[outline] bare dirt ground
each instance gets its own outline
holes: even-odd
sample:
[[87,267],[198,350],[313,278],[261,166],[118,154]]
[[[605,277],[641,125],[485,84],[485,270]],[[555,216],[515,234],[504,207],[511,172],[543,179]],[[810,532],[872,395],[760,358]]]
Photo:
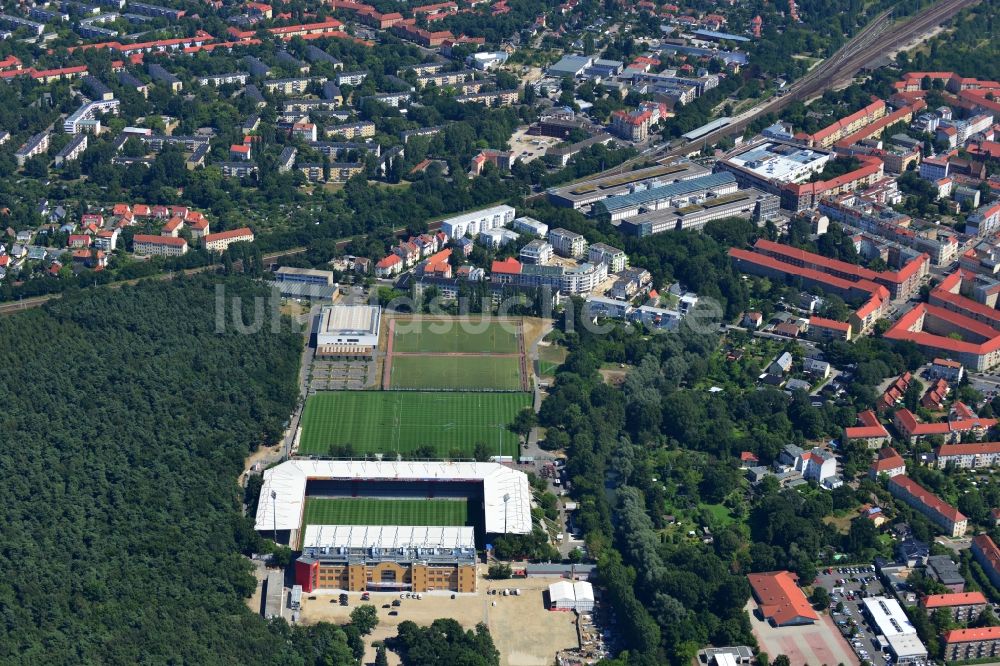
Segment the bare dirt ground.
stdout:
[[857,665],[859,661],[845,640],[836,629],[830,616],[823,613],[819,622],[813,625],[774,628],[754,615],[756,604],[752,599],[748,603],[746,609],[750,615],[751,626],[760,646],[761,651],[773,656],[783,654],[789,657],[791,664],[836,664]]
[[541,340],[548,328],[552,324],[552,320],[548,319],[532,317],[526,317],[522,319],[522,324],[525,343],[525,347],[529,349]]
[[[500,653],[502,666],[547,666],[552,663],[558,650],[577,647],[576,616],[570,613],[546,611],[543,594],[555,579],[536,578],[498,581],[480,580],[478,593],[458,595],[452,600],[450,593],[442,592],[424,594],[421,600],[403,599],[399,607],[386,609],[382,606],[400,598],[398,593],[372,593],[371,603],[378,609],[379,626],[366,640],[365,664],[373,662],[375,654],[373,643],[395,636],[398,624],[406,619],[421,625],[429,625],[437,618],[453,618],[469,630],[485,620]],[[323,621],[342,623],[349,621],[350,611],[360,603],[360,593],[350,593],[350,606],[343,607],[336,602],[339,592],[315,593],[316,600],[304,599],[301,617],[302,623],[307,624]],[[520,596],[487,595],[487,590],[492,586],[500,589],[517,587],[522,591]],[[389,664],[399,664],[397,656],[389,651]],[[398,616],[388,616],[391,609],[399,612]]]
[[623,368],[616,366],[609,366],[598,369],[605,383],[614,386],[622,385],[628,373],[632,366],[627,366]]

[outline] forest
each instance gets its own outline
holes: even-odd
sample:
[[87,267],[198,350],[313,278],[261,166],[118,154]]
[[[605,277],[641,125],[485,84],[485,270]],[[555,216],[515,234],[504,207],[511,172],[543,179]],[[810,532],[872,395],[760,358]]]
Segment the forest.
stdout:
[[[4,525],[4,546],[0,551],[0,604],[5,610],[0,640],[0,661],[6,664],[72,663],[353,664],[357,656],[344,627],[289,628],[282,622],[268,625],[243,602],[255,587],[249,561],[240,555],[262,548],[250,520],[242,515],[237,480],[248,452],[279,436],[297,397],[296,380],[302,337],[288,322],[247,334],[216,330],[216,280],[204,278],[142,283],[131,288],[83,290],[40,309],[0,319],[0,358],[8,370],[0,382],[2,459],[0,520]],[[248,321],[259,286],[235,277],[220,283],[228,297],[241,297]]]

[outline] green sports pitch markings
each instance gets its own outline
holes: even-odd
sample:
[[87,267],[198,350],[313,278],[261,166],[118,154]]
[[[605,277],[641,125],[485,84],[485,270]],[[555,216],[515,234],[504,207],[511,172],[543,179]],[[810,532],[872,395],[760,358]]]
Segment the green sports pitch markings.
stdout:
[[506,427],[521,409],[532,406],[532,395],[524,392],[514,393],[410,391],[330,391],[317,393],[308,399],[303,414],[299,451],[300,455],[342,453],[331,449],[350,446],[351,455],[373,454],[410,454],[427,445],[435,458],[448,458],[459,453],[461,457],[472,458],[476,443],[483,442],[492,456],[502,447],[503,456],[517,455],[518,439]]
[[520,356],[410,356],[393,356],[391,369],[390,388],[399,389],[415,389],[494,390],[517,391],[522,389]]
[[303,525],[388,525],[411,526],[473,526],[469,514],[467,500],[455,500],[352,498],[308,498],[305,505]]
[[398,319],[394,320],[393,352],[406,353],[479,353],[514,354],[520,351],[516,331],[520,330],[520,322],[516,320],[501,322],[481,323],[456,317],[451,319],[437,320],[414,320]]

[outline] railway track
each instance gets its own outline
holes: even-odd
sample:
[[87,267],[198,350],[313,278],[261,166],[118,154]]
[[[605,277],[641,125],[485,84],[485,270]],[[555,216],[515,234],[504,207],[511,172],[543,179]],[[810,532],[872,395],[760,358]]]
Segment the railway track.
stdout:
[[904,45],[943,23],[961,10],[976,4],[980,0],[942,0],[905,21],[893,24],[888,13],[884,13],[871,22],[857,36],[792,86],[788,93],[756,108],[729,125],[683,145],[656,153],[657,157],[673,157],[687,154],[723,139],[743,132],[749,124],[761,116],[779,111],[796,101],[805,101],[836,85],[851,79],[860,69],[880,55]]
[[[832,55],[790,86],[787,93],[738,116],[735,121],[702,137],[671,147],[665,145],[654,152],[641,154],[613,168],[588,177],[588,180],[623,172],[637,163],[687,155],[728,137],[742,133],[753,121],[766,114],[778,112],[794,102],[807,100],[838,84],[850,79],[865,65],[878,57],[908,43],[946,21],[959,11],[976,4],[980,0],[941,0],[910,18],[894,23],[889,10],[876,17],[848,42]],[[529,201],[546,196],[544,192],[527,197]]]

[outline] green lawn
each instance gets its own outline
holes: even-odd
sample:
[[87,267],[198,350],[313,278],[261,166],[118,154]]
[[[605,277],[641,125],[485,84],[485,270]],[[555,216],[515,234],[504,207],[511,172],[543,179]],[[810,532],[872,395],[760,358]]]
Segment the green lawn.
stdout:
[[414,320],[399,319],[395,320],[395,332],[393,338],[393,351],[415,353],[485,353],[512,354],[520,352],[517,334],[520,328],[519,321],[493,321],[486,323],[467,318],[456,317],[444,320]]
[[318,393],[308,398],[303,415],[299,453],[325,455],[331,453],[331,447],[350,445],[355,455],[370,453],[410,453],[425,445],[432,448],[438,458],[450,457],[454,451],[471,458],[476,442],[486,443],[492,456],[498,449],[498,440],[502,441],[503,455],[517,455],[517,437],[505,428],[520,410],[532,404],[532,394],[521,392],[492,393],[482,392],[358,391],[331,391]]
[[341,499],[311,498],[306,500],[303,522],[303,526],[312,525],[388,525],[411,526],[462,526],[471,525],[467,500],[425,500],[358,498]]
[[481,390],[485,389],[518,391],[522,389],[520,357],[483,355],[485,356],[393,356],[390,381],[390,389],[436,389]]

